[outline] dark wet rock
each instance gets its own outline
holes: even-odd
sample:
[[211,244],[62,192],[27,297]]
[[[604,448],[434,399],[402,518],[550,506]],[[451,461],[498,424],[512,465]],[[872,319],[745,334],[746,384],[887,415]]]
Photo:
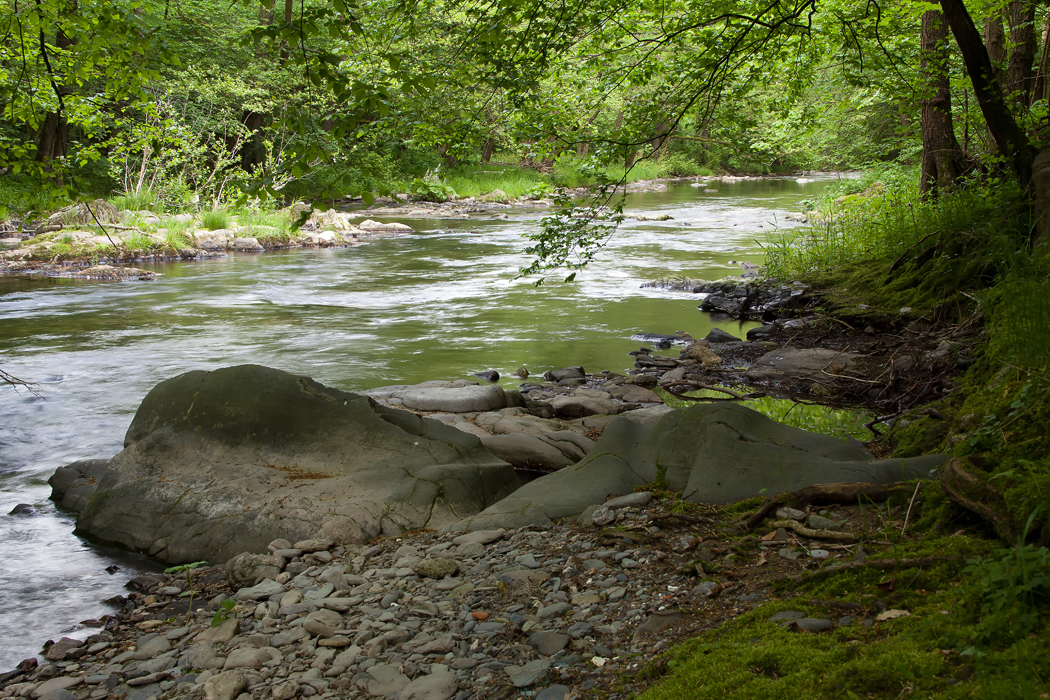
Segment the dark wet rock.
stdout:
[[498,371],[492,370],[488,370],[480,372],[473,375],[491,382],[496,382],[500,380],[500,375]]
[[793,491],[812,484],[851,481],[887,483],[906,478],[929,478],[931,470],[944,462],[944,455],[935,455],[904,460],[877,460],[862,446],[784,425],[737,404],[699,405],[667,413],[653,425],[642,425],[625,419],[612,422],[587,458],[575,465],[534,480],[488,509],[453,526],[461,530],[548,524],[551,519],[576,515],[592,504],[604,502],[609,495],[631,494],[636,488],[663,479],[671,490],[682,491],[682,499],[697,503],[731,503],[766,492]]
[[553,382],[559,382],[566,379],[585,379],[586,375],[583,366],[574,366],[570,367],[549,371],[544,374],[545,380]]
[[18,504],[7,514],[11,515],[22,516],[31,516],[39,514],[38,510],[30,504]]
[[717,343],[738,342],[742,340],[721,329],[717,328],[713,328],[704,339],[711,343]]
[[787,378],[801,378],[810,377],[817,378],[841,375],[852,369],[860,358],[856,354],[822,348],[779,348],[759,357],[746,375],[754,381]]
[[63,507],[78,512],[82,511],[90,501],[95,493],[98,483],[106,472],[110,460],[104,459],[80,460],[64,467],[58,468],[48,481],[52,489],[51,498]]
[[487,506],[517,488],[519,481],[510,466],[492,456],[476,437],[410,413],[382,406],[367,398],[326,387],[310,379],[255,365],[245,365],[208,372],[193,371],[159,384],[144,399],[127,433],[124,451],[112,459],[76,526],[83,533],[145,551],[173,564],[204,559],[224,561],[242,552],[265,551],[269,542],[280,537],[293,542],[319,536],[338,542],[363,542],[379,533],[454,522]]
[[776,336],[780,329],[776,324],[767,324],[747,331],[746,336],[747,340],[751,341],[771,339]]

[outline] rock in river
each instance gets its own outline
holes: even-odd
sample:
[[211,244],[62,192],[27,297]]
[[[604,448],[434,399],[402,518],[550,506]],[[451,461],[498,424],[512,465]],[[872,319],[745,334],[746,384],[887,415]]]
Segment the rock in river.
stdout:
[[638,486],[665,480],[669,489],[683,492],[683,499],[698,503],[731,503],[766,492],[774,494],[820,483],[851,482],[887,483],[899,480],[926,477],[946,459],[942,454],[902,460],[876,460],[864,447],[781,424],[745,407],[732,404],[712,404],[671,411],[650,426],[619,418],[612,422],[584,461],[533,481],[481,513],[453,527],[468,530],[546,524],[554,518],[577,515],[591,505],[604,503],[609,495],[630,494]]
[[77,521],[77,531],[149,553],[173,564],[204,559],[222,562],[242,552],[265,552],[268,543],[278,538],[293,542],[321,536],[338,542],[363,542],[376,535],[421,527],[440,527],[474,514],[518,488],[519,482],[511,467],[488,452],[477,437],[414,414],[379,405],[366,397],[326,387],[308,378],[253,364],[211,371],[193,371],[160,383],[145,397],[125,437],[125,449],[113,458]]

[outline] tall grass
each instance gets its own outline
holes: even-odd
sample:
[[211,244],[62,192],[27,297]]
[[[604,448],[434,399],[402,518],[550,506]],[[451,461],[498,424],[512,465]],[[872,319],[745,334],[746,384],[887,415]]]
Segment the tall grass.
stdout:
[[919,200],[913,187],[868,187],[867,196],[839,197],[823,207],[823,220],[813,226],[771,236],[765,245],[767,274],[780,280],[802,279],[831,288],[838,302],[870,305],[874,313],[893,312],[908,305],[921,312],[952,307],[956,314],[973,305],[973,295],[993,286],[1031,259],[1027,251],[1031,223],[1016,186],[1010,182],[968,186],[934,201]]
[[282,230],[288,230],[291,225],[290,217],[287,212],[267,211],[255,209],[244,209],[236,212],[237,219],[239,224],[244,227],[265,226],[276,228]]
[[210,211],[202,212],[200,219],[202,228],[213,230],[225,229],[229,226],[231,219],[229,212],[221,209],[215,209]]
[[537,171],[514,166],[490,164],[484,164],[473,166],[463,166],[445,171],[442,175],[443,183],[451,187],[459,197],[479,197],[490,193],[498,189],[506,193],[509,198],[518,198],[529,193],[539,185],[550,182],[545,175]]
[[159,202],[155,195],[152,191],[143,191],[136,194],[127,194],[110,199],[110,203],[119,211],[127,210],[134,211],[138,211],[147,210],[154,211]]

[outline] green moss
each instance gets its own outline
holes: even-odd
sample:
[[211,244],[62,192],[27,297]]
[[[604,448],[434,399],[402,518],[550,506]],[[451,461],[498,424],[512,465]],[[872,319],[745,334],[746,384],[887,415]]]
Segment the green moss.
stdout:
[[[1049,639],[1043,631],[1032,636],[1008,632],[991,641],[988,637],[981,598],[988,575],[966,568],[968,559],[991,550],[989,542],[969,537],[944,537],[901,543],[897,556],[956,555],[953,561],[889,572],[867,568],[805,576],[788,589],[799,598],[769,603],[684,644],[642,670],[639,677],[663,680],[639,696],[644,700],[683,698],[795,700],[799,698],[929,697],[940,698],[1031,698],[1046,690],[1050,672]],[[818,601],[833,599],[864,604],[870,620],[878,610],[874,602],[882,597],[885,607],[908,611],[908,616],[876,622],[872,628],[854,624],[823,634],[792,632],[767,619],[779,610],[798,610],[812,617],[836,619],[841,615]],[[895,578],[895,590],[888,594],[877,585]],[[1038,629],[1043,630],[1046,618],[1040,618]]]

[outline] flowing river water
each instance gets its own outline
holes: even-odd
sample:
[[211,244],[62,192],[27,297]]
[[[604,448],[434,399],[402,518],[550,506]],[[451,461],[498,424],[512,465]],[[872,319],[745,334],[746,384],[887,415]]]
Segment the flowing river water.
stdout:
[[[626,354],[640,345],[630,337],[639,332],[671,334],[681,330],[702,338],[715,324],[738,335],[747,329],[731,321],[713,324],[693,294],[640,287],[643,282],[670,276],[716,279],[740,272],[739,261],[762,262],[761,245],[805,198],[811,198],[832,179],[803,183],[788,178],[711,183],[715,193],[675,182],[665,191],[629,195],[627,211],[672,215],[664,222],[627,221],[602,254],[570,284],[552,283],[539,287],[513,277],[525,263],[522,234],[535,227],[542,212],[512,209],[473,215],[470,220],[400,220],[418,232],[348,249],[300,250],[153,266],[162,274],[153,282],[106,283],[23,276],[0,277],[0,369],[38,385],[38,395],[0,384],[0,672],[37,653],[45,639],[91,634],[76,623],[108,612],[101,600],[123,592],[127,578],[159,567],[141,556],[92,543],[72,535],[75,519],[50,503],[47,479],[55,468],[79,459],[114,456],[142,397],[158,382],[187,371],[250,363],[277,367],[346,390],[465,377],[482,370],[498,369],[507,388],[521,382],[510,374],[522,364],[534,372],[581,363],[587,371],[622,371],[634,364]],[[39,509],[38,516],[7,515],[20,502]]]

